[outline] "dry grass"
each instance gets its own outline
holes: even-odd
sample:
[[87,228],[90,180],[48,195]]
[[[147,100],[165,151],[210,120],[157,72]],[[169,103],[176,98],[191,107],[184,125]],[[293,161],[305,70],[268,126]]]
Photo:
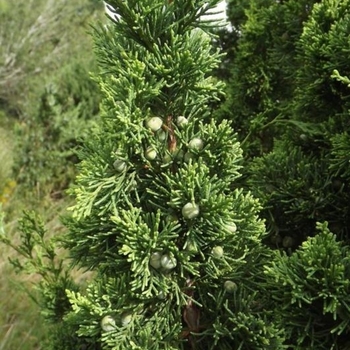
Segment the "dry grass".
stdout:
[[20,286],[18,281],[11,270],[4,263],[1,267],[0,290],[1,299],[0,304],[1,313],[0,320],[0,350],[22,349],[25,350],[36,350],[43,349],[40,344],[45,337],[45,330],[37,306],[27,296]]

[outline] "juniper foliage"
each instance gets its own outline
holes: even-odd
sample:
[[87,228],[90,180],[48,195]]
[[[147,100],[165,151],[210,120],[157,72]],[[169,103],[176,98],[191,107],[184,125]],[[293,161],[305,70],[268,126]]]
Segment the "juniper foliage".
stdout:
[[[67,323],[79,327],[78,336],[107,349],[190,349],[195,347],[203,349],[249,347],[251,343],[257,348],[262,344],[280,344],[282,338],[268,315],[260,315],[261,304],[266,297],[258,290],[256,277],[262,274],[262,265],[269,252],[260,242],[265,232],[263,222],[257,218],[258,202],[240,189],[230,191],[239,175],[242,153],[233,131],[226,121],[218,124],[210,118],[208,105],[220,95],[223,85],[211,77],[209,72],[219,64],[220,54],[212,50],[210,37],[207,33],[210,24],[199,19],[219,2],[183,1],[167,3],[163,1],[109,2],[115,13],[114,24],[96,29],[96,50],[101,68],[99,80],[103,96],[101,129],[83,149],[81,169],[72,192],[77,200],[66,223],[69,230],[64,246],[70,251],[74,264],[97,272],[86,293],[67,291],[73,308],[65,318]],[[249,306],[244,306],[244,300],[258,300],[248,317],[243,316]],[[241,314],[235,315],[234,308],[242,309]],[[258,328],[263,333],[255,335]]]
[[271,222],[272,232],[281,236],[292,236],[295,241],[294,248],[307,237],[314,234],[316,221],[328,221],[332,231],[345,241],[349,240],[349,167],[347,150],[349,149],[349,89],[346,77],[350,75],[346,51],[349,47],[348,34],[350,19],[347,9],[349,5],[348,1],[325,1],[314,5],[309,20],[304,23],[303,33],[296,44],[298,48],[296,59],[298,66],[296,73],[296,86],[287,104],[289,119],[282,123],[284,130],[273,136],[276,141],[271,153],[253,161],[251,185],[257,190],[258,196],[263,202]]
[[[243,157],[237,137],[228,121],[217,122],[211,113],[211,103],[220,99],[223,85],[211,76],[221,57],[211,46],[210,24],[200,18],[219,2],[182,0],[166,2],[159,0],[128,1],[112,0],[108,4],[115,14],[111,24],[95,28],[96,52],[101,70],[98,79],[102,94],[101,122],[82,149],[78,177],[70,192],[75,201],[64,221],[67,231],[64,236],[47,241],[43,224],[30,214],[26,216],[22,226],[22,245],[16,247],[2,234],[0,239],[28,259],[28,265],[12,262],[21,271],[36,269],[45,281],[39,285],[39,301],[52,328],[48,349],[149,349],[153,350],[188,349],[348,349],[350,290],[348,247],[339,240],[340,236],[331,233],[326,223],[308,223],[314,237],[302,238],[299,249],[292,233],[294,216],[282,222],[291,229],[283,240],[285,251],[269,249],[263,243],[267,236],[264,222],[259,217],[259,210],[271,210],[269,202],[261,195],[264,207],[248,192],[238,186]],[[261,182],[270,174],[268,196],[281,202],[281,216],[287,217],[289,207],[295,207],[302,219],[310,209],[310,201],[321,194],[310,191],[302,205],[297,204],[290,192],[294,189],[294,197],[304,193],[311,182],[317,190],[324,185],[323,175],[338,164],[344,164],[339,176],[345,179],[348,173],[342,157],[347,147],[338,139],[332,139],[335,147],[329,169],[319,160],[317,152],[309,152],[289,139],[277,142],[275,147],[283,150],[288,141],[292,148],[288,158],[274,151],[256,161],[255,193],[261,193]],[[86,284],[74,280],[73,268],[89,272]],[[346,76],[333,72],[334,79],[348,85]],[[301,175],[309,179],[306,185],[292,180]],[[69,261],[58,251],[63,246],[69,254]],[[309,124],[296,120],[294,124],[307,128]],[[282,176],[289,180],[278,182]],[[287,165],[281,170],[283,160]]]

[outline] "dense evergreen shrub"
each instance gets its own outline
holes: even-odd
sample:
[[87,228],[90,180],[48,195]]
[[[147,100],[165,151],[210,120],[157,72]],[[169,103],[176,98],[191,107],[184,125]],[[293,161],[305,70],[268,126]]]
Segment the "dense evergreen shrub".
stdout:
[[295,77],[296,85],[292,96],[287,104],[290,121],[284,123],[284,130],[275,135],[275,139],[282,139],[274,145],[272,152],[253,162],[250,182],[263,201],[266,215],[271,218],[271,225],[275,234],[293,236],[296,245],[307,236],[313,235],[315,221],[328,221],[331,229],[343,239],[349,239],[350,210],[349,197],[348,157],[345,153],[349,148],[349,103],[350,89],[336,70],[350,76],[350,67],[348,59],[349,43],[348,36],[350,21],[348,10],[350,3],[346,1],[324,1],[319,4],[315,4],[309,19],[304,25],[303,32],[297,44],[298,49],[296,59],[299,64]]
[[[297,51],[296,45],[303,31],[303,23],[309,16],[312,7],[315,1],[280,1],[270,0],[240,1],[232,0],[228,2],[228,17],[231,21],[233,32],[227,32],[223,38],[230,37],[224,41],[224,48],[228,47],[229,59],[225,63],[226,73],[221,73],[226,79],[228,84],[226,101],[217,113],[218,118],[227,118],[228,114],[237,133],[246,157],[260,155],[272,149],[274,136],[281,132],[276,128],[276,124],[280,119],[284,120],[290,117],[289,103],[295,89],[295,73],[299,66],[296,59]],[[231,45],[226,45],[227,40]],[[232,49],[232,40],[234,44]]]
[[272,266],[266,268],[267,283],[271,289],[271,296],[276,303],[276,316],[281,322],[280,326],[286,331],[288,348],[300,350],[307,349],[324,349],[347,350],[350,345],[349,337],[350,315],[350,299],[349,295],[350,287],[350,268],[349,247],[337,241],[336,236],[330,233],[326,223],[317,225],[318,234],[314,237],[308,239],[290,256],[284,253],[277,253]]

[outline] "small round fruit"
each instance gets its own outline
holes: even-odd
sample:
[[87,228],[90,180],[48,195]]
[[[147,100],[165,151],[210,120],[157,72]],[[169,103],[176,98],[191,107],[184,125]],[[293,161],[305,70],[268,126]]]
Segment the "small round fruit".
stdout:
[[178,217],[174,214],[168,214],[165,218],[166,222],[169,223],[174,223],[178,222]]
[[171,257],[167,254],[164,254],[161,258],[161,265],[164,270],[169,271],[175,268],[177,264],[177,260],[173,257]]
[[118,172],[121,173],[125,171],[127,167],[126,162],[122,160],[118,159],[113,163],[113,164],[114,169]]
[[190,160],[194,160],[195,159],[195,155],[194,154],[190,152],[186,152],[184,156],[184,160],[187,164],[188,162],[189,164]]
[[203,143],[202,139],[198,138],[193,138],[189,143],[188,147],[193,150],[200,150],[204,147],[204,143]]
[[228,222],[224,225],[225,229],[231,233],[235,233],[237,231],[237,227],[235,223],[232,221],[233,222]]
[[132,315],[128,313],[126,313],[122,315],[121,320],[122,326],[126,326],[130,323],[132,319]]
[[215,246],[212,250],[211,252],[214,257],[218,259],[222,258],[224,254],[224,251],[222,247],[220,246]]
[[233,293],[237,291],[237,286],[235,282],[228,280],[229,281],[225,281],[224,285],[225,291],[229,293]]
[[190,241],[186,243],[185,249],[187,252],[195,254],[198,253],[198,249],[196,245],[192,242]]
[[150,161],[154,160],[157,156],[157,153],[155,149],[151,146],[149,146],[146,150],[145,155],[146,159],[150,160]]
[[280,235],[276,234],[272,236],[271,235],[270,241],[272,244],[277,245],[281,244],[282,240],[282,237]]
[[195,203],[189,202],[183,206],[182,210],[182,214],[185,219],[193,219],[197,217],[199,215],[200,211],[199,206]]
[[158,131],[162,126],[163,122],[161,118],[157,117],[150,117],[146,122],[146,126],[154,132]]
[[282,244],[284,248],[289,248],[293,246],[295,242],[293,238],[289,236],[285,236],[283,239]]
[[167,164],[171,162],[172,160],[172,158],[170,154],[169,153],[165,153],[165,154],[162,159],[163,164]]
[[178,116],[176,120],[176,122],[178,126],[178,127],[182,128],[183,127],[187,124],[188,124],[188,119],[183,116]]
[[179,149],[180,150],[176,150],[174,153],[175,157],[175,159],[179,161],[183,159],[184,158],[184,154],[183,150]]
[[161,266],[161,262],[162,254],[159,252],[155,252],[151,255],[149,263],[152,267],[156,269],[159,269]]
[[157,134],[156,134],[159,141],[165,141],[167,139],[168,135],[169,134],[165,131],[160,129],[160,130],[157,131]]
[[161,300],[162,300],[166,299],[166,294],[162,291],[160,291],[157,296],[158,299]]
[[108,332],[115,330],[116,326],[115,319],[108,315],[104,317],[103,318],[101,321],[101,327],[103,331]]

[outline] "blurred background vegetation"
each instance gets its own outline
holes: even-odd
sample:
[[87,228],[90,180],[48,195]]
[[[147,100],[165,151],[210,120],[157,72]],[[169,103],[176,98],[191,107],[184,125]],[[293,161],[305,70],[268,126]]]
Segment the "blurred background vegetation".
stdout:
[[[99,113],[99,90],[92,77],[97,70],[93,49],[93,44],[90,32],[92,23],[105,19],[103,3],[95,0],[21,0],[14,2],[10,0],[0,0],[0,202],[4,215],[1,219],[0,230],[4,230],[13,237],[13,242],[19,241],[17,222],[24,210],[36,209],[49,224],[50,235],[58,234],[62,228],[58,218],[67,205],[65,191],[75,175],[76,151],[79,145],[90,129]],[[17,349],[27,350],[44,349],[45,328],[42,324],[39,308],[23,289],[21,282],[25,279],[28,285],[36,285],[37,276],[17,277],[8,262],[8,258],[15,259],[17,253],[8,250],[4,245],[0,245],[0,350]]]

